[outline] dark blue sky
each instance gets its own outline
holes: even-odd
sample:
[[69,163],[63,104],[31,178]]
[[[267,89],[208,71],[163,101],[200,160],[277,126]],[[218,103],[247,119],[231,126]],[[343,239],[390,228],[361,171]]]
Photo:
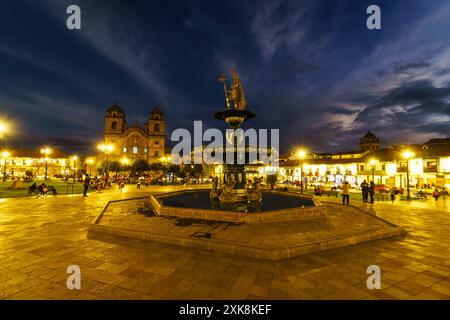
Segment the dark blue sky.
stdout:
[[[257,128],[280,128],[282,153],[301,143],[317,151],[354,149],[360,136],[369,128],[380,137],[384,145],[421,142],[430,138],[450,136],[450,1],[443,0],[337,1],[259,1],[86,1],[0,0],[0,116],[13,121],[17,130],[8,139],[9,144],[36,146],[48,143],[59,145],[69,151],[89,152],[102,137],[104,112],[114,101],[123,106],[129,123],[144,122],[153,106],[159,104],[166,113],[169,131],[181,127],[191,129],[195,120],[203,120],[208,127],[220,126],[213,113],[224,107],[223,88],[216,78],[223,72],[229,75],[231,65],[236,67],[242,79],[249,107],[258,116],[247,125]],[[65,27],[66,6],[77,3],[82,9],[82,31],[70,31]],[[382,30],[369,31],[366,27],[366,7],[371,4],[380,5],[382,13]]]

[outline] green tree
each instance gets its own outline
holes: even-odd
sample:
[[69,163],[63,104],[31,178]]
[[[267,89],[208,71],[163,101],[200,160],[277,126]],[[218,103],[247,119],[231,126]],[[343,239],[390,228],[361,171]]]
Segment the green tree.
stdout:
[[25,178],[25,182],[29,182],[33,181],[33,176],[34,176],[32,171],[30,170],[26,170],[24,178]]
[[109,172],[115,173],[115,177],[117,180],[118,172],[122,170],[121,169],[122,167],[120,162],[116,161],[110,161],[109,164]]
[[156,162],[152,162],[154,163],[149,164],[149,171],[155,171],[153,172],[160,171],[165,171],[166,167],[165,169],[166,166],[162,163],[158,161]]
[[105,161],[100,161],[99,163],[98,161],[97,167],[97,171],[100,175],[104,175],[106,173],[107,167],[107,162]]
[[143,160],[135,160],[131,166],[132,175],[135,174],[139,175],[139,176],[148,171],[150,170],[149,165],[147,161]]
[[178,165],[172,164],[167,167],[167,169],[166,174],[168,175],[170,180],[171,180],[173,183],[175,179],[178,175],[178,177],[182,177],[183,174],[182,173],[181,167]]
[[121,164],[120,171],[125,173],[131,170],[131,165],[125,164]]
[[204,174],[204,170],[203,165],[199,164],[194,164],[192,165],[188,165],[186,166],[187,176],[191,178],[196,179],[202,178]]

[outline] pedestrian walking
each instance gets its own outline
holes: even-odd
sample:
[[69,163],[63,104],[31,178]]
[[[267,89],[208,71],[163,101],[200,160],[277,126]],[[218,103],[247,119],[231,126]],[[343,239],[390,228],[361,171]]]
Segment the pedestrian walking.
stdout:
[[446,201],[446,199],[448,196],[448,192],[445,187],[444,187],[440,193],[444,201]]
[[396,191],[395,189],[392,189],[390,193],[390,196],[392,204],[394,204],[395,201]]
[[372,203],[374,203],[375,185],[373,181],[372,181],[371,180],[370,185],[368,189],[368,191],[370,198],[370,203],[374,204]]
[[141,182],[139,178],[137,181],[137,189],[140,189],[141,185]]
[[341,185],[341,189],[342,201],[343,205],[349,205],[349,196],[350,186],[348,182],[346,180],[342,186]]
[[122,192],[124,187],[124,180],[122,179],[121,178],[118,182],[118,186],[119,192]]
[[369,184],[368,184],[365,179],[361,184],[360,186],[362,191],[362,196],[363,202],[367,202],[368,200],[369,188]]

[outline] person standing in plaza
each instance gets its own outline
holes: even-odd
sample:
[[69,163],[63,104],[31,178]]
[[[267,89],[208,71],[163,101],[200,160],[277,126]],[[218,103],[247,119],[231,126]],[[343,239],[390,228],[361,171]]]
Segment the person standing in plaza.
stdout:
[[435,199],[436,202],[441,194],[438,190],[437,188],[433,191],[432,195]]
[[367,202],[368,200],[368,192],[369,186],[365,179],[361,184],[360,186],[362,191],[362,196],[363,202]]
[[374,204],[372,203],[374,203],[375,185],[373,181],[372,181],[371,180],[370,185],[368,189],[368,191],[370,198],[370,203]]
[[90,183],[90,179],[88,175],[86,175],[83,181],[83,197],[87,197],[88,196],[87,194],[89,187]]
[[342,203],[348,205],[349,205],[349,197],[350,185],[346,180],[343,185],[341,187]]
[[124,180],[122,177],[120,180],[119,178],[118,185],[119,192],[122,192],[124,187]]
[[444,186],[442,190],[440,193],[440,194],[442,197],[444,202],[445,202],[447,197],[448,197],[448,192]]

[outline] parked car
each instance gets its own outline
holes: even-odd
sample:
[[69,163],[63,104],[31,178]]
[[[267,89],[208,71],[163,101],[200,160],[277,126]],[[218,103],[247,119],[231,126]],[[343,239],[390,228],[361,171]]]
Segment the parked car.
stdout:
[[392,187],[390,186],[388,186],[384,184],[377,184],[374,189],[376,193],[389,193],[392,189]]

